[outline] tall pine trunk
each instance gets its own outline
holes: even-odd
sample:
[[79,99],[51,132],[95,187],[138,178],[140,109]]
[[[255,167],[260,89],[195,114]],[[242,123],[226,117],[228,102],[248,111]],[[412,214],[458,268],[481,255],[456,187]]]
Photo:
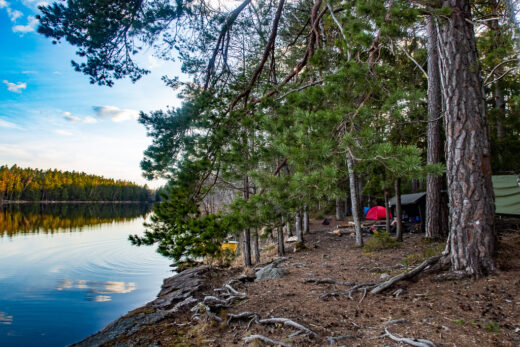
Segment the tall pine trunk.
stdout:
[[343,210],[344,204],[340,197],[336,198],[336,214],[335,218],[337,221],[342,220],[343,220],[343,214],[344,214]]
[[301,245],[303,245],[304,241],[303,234],[302,212],[300,211],[298,211],[296,215],[295,222],[295,227],[296,231],[297,241]]
[[359,196],[357,188],[357,182],[355,173],[354,168],[354,162],[352,157],[347,153],[347,167],[349,175],[349,181],[351,193],[352,211],[353,218],[355,229],[355,245],[359,247],[363,247],[363,240],[362,236],[361,223],[359,213]]
[[280,225],[277,229],[278,247],[278,255],[281,256],[285,256],[284,239],[283,231],[283,227],[281,226]]
[[442,90],[445,102],[445,116],[447,175],[450,210],[450,253],[453,271],[479,277],[496,271],[495,259],[496,235],[494,229],[494,210],[491,177],[489,134],[486,107],[473,27],[471,23],[470,0],[444,0],[443,6],[452,9],[448,19],[440,18],[438,42]]
[[[252,266],[251,255],[251,250],[250,229],[245,229],[243,232],[243,250],[244,264],[247,268]],[[244,189],[243,194],[245,200],[249,200],[249,180],[247,175],[244,175],[243,180]]]
[[255,265],[256,264],[260,263],[260,257],[259,240],[258,229],[256,228],[254,228],[253,233],[253,252],[255,261]]
[[395,182],[396,207],[396,216],[395,216],[397,221],[396,240],[402,242],[403,240],[403,232],[402,215],[401,194],[401,178],[397,178]]
[[[439,66],[439,58],[437,44],[437,32],[433,16],[429,15],[427,19],[428,53],[428,117],[427,148],[427,164],[442,163],[442,158],[443,146],[441,137],[442,123],[441,117],[442,113],[442,101],[441,84]],[[443,236],[442,231],[446,229],[440,224],[443,222],[441,205],[442,176],[428,174],[427,178],[426,213],[425,230],[427,238],[437,239]]]

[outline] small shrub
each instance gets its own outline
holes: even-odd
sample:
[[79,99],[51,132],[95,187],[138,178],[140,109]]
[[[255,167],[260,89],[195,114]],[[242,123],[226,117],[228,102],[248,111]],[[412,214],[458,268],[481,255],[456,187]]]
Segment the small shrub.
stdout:
[[373,238],[369,239],[364,247],[364,251],[367,252],[393,248],[397,246],[397,241],[389,235],[389,233],[384,230],[375,230]]
[[459,325],[465,325],[465,322],[461,319],[456,319],[454,320],[453,321],[453,322]]
[[500,331],[500,327],[499,327],[498,323],[497,323],[493,321],[489,321],[487,325],[486,324],[485,329],[487,332],[494,333],[498,333]]

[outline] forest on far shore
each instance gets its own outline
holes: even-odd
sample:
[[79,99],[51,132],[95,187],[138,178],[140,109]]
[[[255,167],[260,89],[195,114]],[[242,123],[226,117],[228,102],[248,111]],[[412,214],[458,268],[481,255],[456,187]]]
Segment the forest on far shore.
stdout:
[[107,178],[101,176],[91,175],[81,172],[60,171],[55,169],[44,170],[28,168],[21,168],[15,165],[11,167],[3,164],[0,168],[0,200],[19,201],[144,201],[153,201],[154,193],[146,186],[140,186],[132,182]]

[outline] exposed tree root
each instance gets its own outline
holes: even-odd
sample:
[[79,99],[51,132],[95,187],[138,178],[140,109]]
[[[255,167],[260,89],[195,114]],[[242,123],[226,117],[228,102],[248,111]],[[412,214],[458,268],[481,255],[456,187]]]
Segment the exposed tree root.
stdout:
[[402,343],[406,343],[413,346],[420,347],[436,347],[436,345],[432,342],[428,340],[423,339],[407,338],[401,338],[393,335],[385,328],[386,337],[387,336],[391,339],[396,342]]
[[284,342],[271,339],[262,335],[254,334],[256,335],[251,335],[246,337],[245,336],[243,340],[247,343],[250,342],[254,340],[260,340],[267,343],[279,346],[289,347],[293,345]]
[[308,278],[304,280],[306,283],[325,284],[331,284],[344,285],[348,286],[355,285],[355,283],[351,282],[344,282],[335,280],[331,278]]
[[417,275],[429,266],[437,262],[441,259],[441,256],[433,256],[423,261],[420,265],[409,271],[398,275],[393,277],[388,280],[381,283],[371,290],[370,294],[376,294],[381,292],[391,287],[396,283],[403,280],[411,279]]
[[357,336],[349,335],[345,335],[343,336],[328,336],[327,339],[328,343],[329,341],[329,345],[337,345],[337,342],[343,340],[354,338],[358,337]]
[[[299,330],[299,331],[309,335],[317,336],[317,334],[313,331],[298,323],[286,318],[265,318],[267,319],[262,319],[258,320],[258,323],[263,324],[281,324],[291,326]],[[291,336],[295,336],[297,335],[293,335]]]
[[228,317],[227,324],[231,324],[229,323],[234,320],[253,319],[258,319],[258,315],[256,313],[252,312],[243,312],[236,314],[228,313],[227,316]]

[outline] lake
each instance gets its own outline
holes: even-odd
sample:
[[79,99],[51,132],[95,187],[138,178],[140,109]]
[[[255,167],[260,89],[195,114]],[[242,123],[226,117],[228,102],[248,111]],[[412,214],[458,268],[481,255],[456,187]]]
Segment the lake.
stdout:
[[155,298],[165,277],[171,276],[170,260],[156,253],[155,247],[133,246],[128,240],[129,234],[142,234],[144,230],[143,223],[150,208],[146,205],[132,204],[23,204],[19,205],[0,205],[0,346],[64,346],[78,341],[104,328],[109,322]]

